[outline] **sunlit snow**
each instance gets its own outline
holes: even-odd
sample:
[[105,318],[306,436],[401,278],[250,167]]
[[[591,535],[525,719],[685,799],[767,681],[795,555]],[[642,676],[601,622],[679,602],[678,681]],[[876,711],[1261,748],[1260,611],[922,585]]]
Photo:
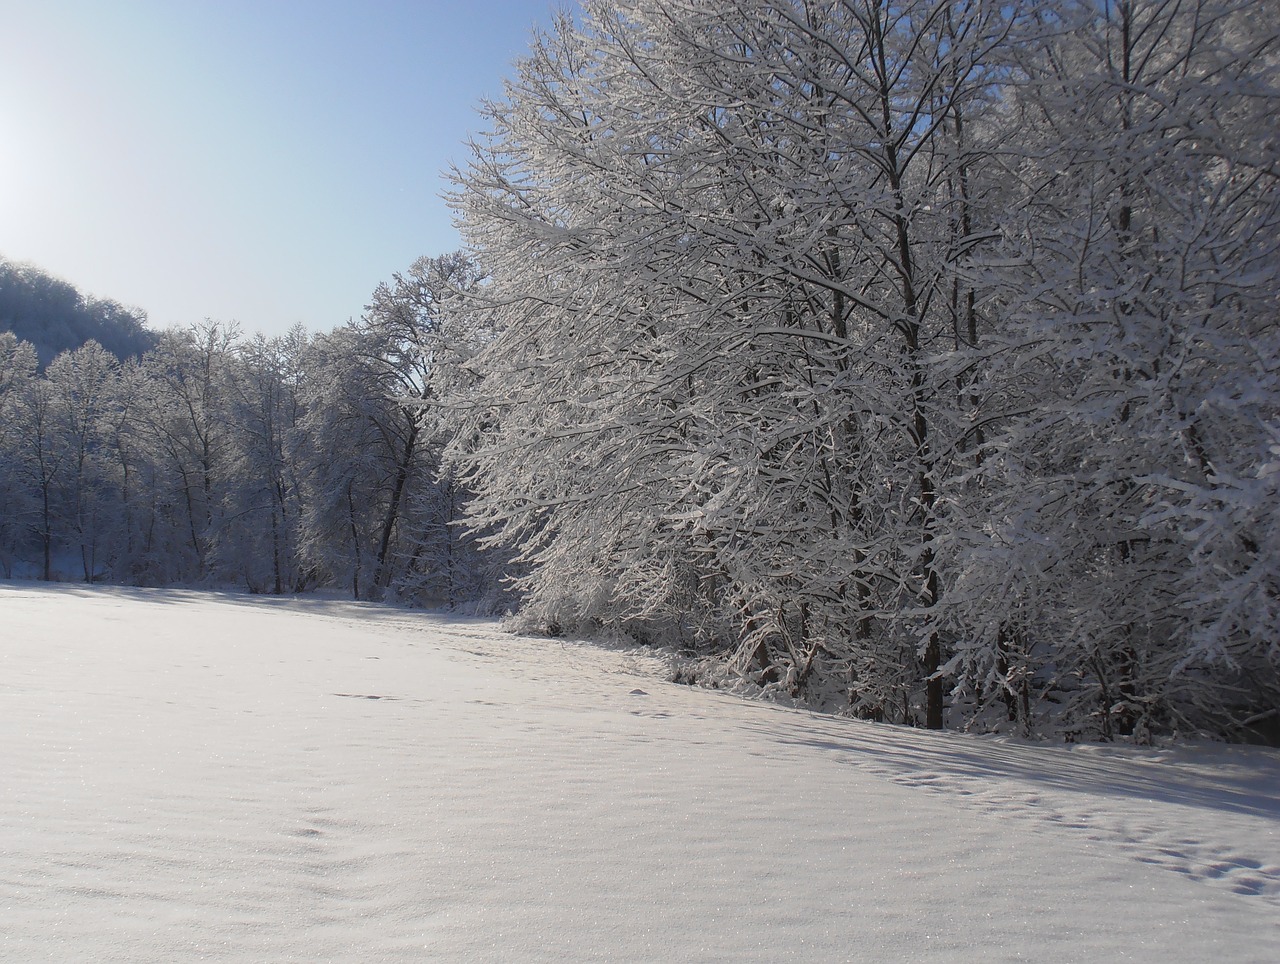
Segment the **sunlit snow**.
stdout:
[[642,654],[502,634],[492,623],[336,602],[302,602],[188,592],[3,584],[0,595],[0,960],[100,961],[721,961],[1280,960],[1280,753],[1226,746],[1168,750],[1020,745],[954,734],[934,734],[823,717],[664,682],[659,660]]

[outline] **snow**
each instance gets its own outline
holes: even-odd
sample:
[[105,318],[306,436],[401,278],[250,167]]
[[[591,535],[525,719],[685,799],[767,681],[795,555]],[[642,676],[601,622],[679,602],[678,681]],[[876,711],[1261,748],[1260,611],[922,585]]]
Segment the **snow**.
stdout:
[[641,653],[505,635],[489,622],[339,602],[9,583],[0,589],[0,959],[11,961],[485,961],[1280,960],[1280,754],[1270,749],[1204,746],[1176,749],[1036,746],[833,719],[663,682],[660,661]]

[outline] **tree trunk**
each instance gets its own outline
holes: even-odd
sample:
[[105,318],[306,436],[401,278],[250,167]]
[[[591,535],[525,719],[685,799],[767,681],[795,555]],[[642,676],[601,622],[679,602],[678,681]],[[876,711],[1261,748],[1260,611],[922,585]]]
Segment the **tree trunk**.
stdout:
[[383,523],[375,573],[374,585],[377,590],[384,590],[390,581],[390,568],[387,563],[391,537],[397,521],[404,489],[406,484],[419,430],[418,425],[414,424],[405,440],[404,447],[398,464],[391,498]]

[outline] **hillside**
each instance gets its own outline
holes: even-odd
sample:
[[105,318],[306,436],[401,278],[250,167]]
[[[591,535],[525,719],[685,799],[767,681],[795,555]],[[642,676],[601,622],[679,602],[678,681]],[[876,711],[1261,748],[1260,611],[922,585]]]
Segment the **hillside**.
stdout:
[[145,325],[147,315],[139,309],[124,307],[116,301],[85,296],[74,286],[30,265],[14,263],[0,257],[0,332],[11,331],[20,339],[36,346],[42,368],[63,351],[72,350],[93,339],[120,359],[137,357],[155,345],[156,337]]

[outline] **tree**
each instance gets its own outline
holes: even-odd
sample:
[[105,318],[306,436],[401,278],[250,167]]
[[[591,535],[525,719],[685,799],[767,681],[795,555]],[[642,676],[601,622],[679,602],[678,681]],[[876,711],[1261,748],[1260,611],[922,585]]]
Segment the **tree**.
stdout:
[[456,483],[442,463],[443,447],[450,429],[442,399],[459,394],[470,379],[461,366],[471,352],[472,332],[462,325],[453,307],[460,294],[481,283],[481,271],[468,257],[456,254],[417,260],[407,272],[376,288],[364,319],[321,344],[317,367],[325,373],[308,428],[322,438],[341,437],[352,458],[316,467],[312,474],[316,505],[330,506],[329,512],[312,514],[312,532],[327,530],[331,535],[311,541],[317,547],[345,531],[354,594],[377,598],[391,591],[404,598],[456,601],[474,590],[470,549],[453,525],[460,497]]
[[32,512],[32,493],[26,482],[26,453],[23,447],[23,433],[19,431],[19,421],[38,369],[38,360],[34,347],[9,332],[0,332],[0,500],[0,563],[6,578],[12,577],[14,564],[22,555],[29,537],[28,522]]
[[[229,412],[235,431],[229,477],[237,481],[231,492],[236,567],[251,590],[278,593],[302,591],[311,577],[297,557],[302,513],[302,494],[298,463],[294,457],[299,447],[298,433],[305,414],[304,397],[306,376],[304,358],[308,340],[304,331],[298,326],[286,336],[269,340],[260,335],[239,347],[230,388]],[[223,551],[224,564],[231,562],[231,552]]]
[[154,507],[164,517],[177,510],[183,535],[172,543],[153,546],[163,556],[178,553],[157,563],[168,578],[201,580],[216,570],[218,540],[222,534],[232,432],[227,410],[237,329],[209,321],[201,326],[167,331],[145,361],[144,397],[140,411],[142,428],[159,469],[158,482],[165,487]]
[[118,360],[92,340],[76,350],[59,355],[46,369],[45,384],[48,394],[51,434],[46,443],[58,454],[57,462],[66,468],[54,478],[60,489],[58,501],[65,516],[60,522],[69,542],[79,556],[84,581],[91,582],[102,576],[107,559],[103,558],[104,541],[124,508],[113,498],[118,490],[110,476],[116,463],[110,454],[113,389],[120,372]]
[[14,426],[17,485],[26,492],[30,501],[25,523],[39,543],[39,570],[41,580],[50,581],[54,578],[53,555],[64,512],[59,500],[60,491],[58,486],[67,467],[68,452],[59,434],[59,414],[55,394],[47,380],[37,377],[24,381],[15,393],[9,410]]

